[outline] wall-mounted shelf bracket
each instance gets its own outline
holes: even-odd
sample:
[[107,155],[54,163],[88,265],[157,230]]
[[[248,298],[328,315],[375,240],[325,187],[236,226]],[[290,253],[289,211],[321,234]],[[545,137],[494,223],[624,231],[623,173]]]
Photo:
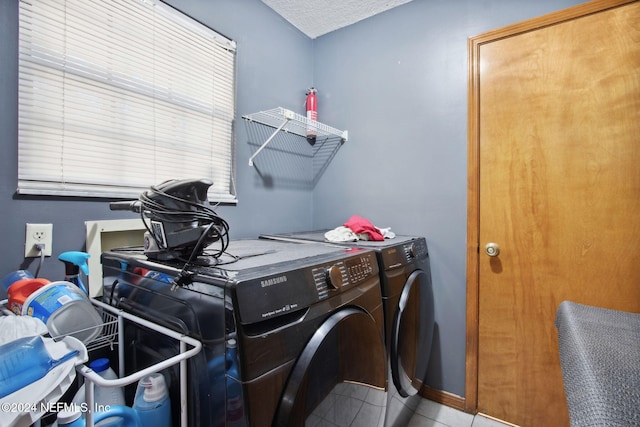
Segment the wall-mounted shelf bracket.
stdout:
[[[294,119],[294,114],[292,111],[283,109],[282,114],[283,121],[274,131],[271,135],[258,149],[249,159],[248,164],[249,166],[253,166],[253,160],[273,139],[285,126],[290,120]],[[248,118],[249,116],[242,117],[254,121],[259,122],[257,118]]]

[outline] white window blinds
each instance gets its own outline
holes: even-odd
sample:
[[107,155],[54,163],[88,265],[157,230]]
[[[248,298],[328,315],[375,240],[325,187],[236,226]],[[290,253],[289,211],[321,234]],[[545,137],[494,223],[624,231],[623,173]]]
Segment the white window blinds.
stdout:
[[235,202],[233,156],[233,127],[235,116],[235,43],[158,0],[120,0],[98,1],[74,0],[20,0],[19,102],[19,165],[18,192],[22,194],[43,194],[97,197],[136,197],[150,186],[174,178],[207,178],[213,181],[209,194],[209,200]]

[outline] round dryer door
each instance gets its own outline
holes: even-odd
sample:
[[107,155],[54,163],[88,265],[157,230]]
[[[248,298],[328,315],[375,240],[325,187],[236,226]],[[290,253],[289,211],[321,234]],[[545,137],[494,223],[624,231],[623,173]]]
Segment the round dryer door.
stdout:
[[418,392],[426,378],[434,327],[434,307],[430,276],[422,270],[415,270],[409,277],[400,296],[399,302],[395,312],[391,334],[391,347],[390,362],[393,382],[402,398],[414,395]]
[[334,425],[351,425],[356,418],[368,425],[382,425],[385,413],[386,393],[385,350],[380,328],[371,315],[360,309],[351,307],[343,309],[331,315],[314,334],[296,362],[288,380],[274,420],[273,426],[304,426],[307,420],[324,421],[330,422]]

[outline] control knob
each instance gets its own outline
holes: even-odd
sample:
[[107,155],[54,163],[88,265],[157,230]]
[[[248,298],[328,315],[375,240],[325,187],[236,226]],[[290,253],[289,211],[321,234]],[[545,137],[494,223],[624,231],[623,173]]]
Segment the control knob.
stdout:
[[343,280],[342,273],[338,265],[333,265],[327,269],[325,273],[326,277],[326,281],[329,286],[333,287],[333,289],[339,289],[343,284]]
[[417,254],[416,253],[415,246],[413,243],[408,246],[407,251],[408,257],[411,259],[416,258]]

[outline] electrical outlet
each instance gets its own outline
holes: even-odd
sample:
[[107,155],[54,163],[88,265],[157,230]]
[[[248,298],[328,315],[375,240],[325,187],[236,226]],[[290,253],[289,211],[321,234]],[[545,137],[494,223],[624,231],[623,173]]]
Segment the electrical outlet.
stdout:
[[27,223],[26,226],[25,253],[25,257],[36,257],[40,256],[40,253],[36,246],[38,244],[44,244],[44,249],[43,251],[45,256],[51,256],[52,252],[52,224],[33,224]]

